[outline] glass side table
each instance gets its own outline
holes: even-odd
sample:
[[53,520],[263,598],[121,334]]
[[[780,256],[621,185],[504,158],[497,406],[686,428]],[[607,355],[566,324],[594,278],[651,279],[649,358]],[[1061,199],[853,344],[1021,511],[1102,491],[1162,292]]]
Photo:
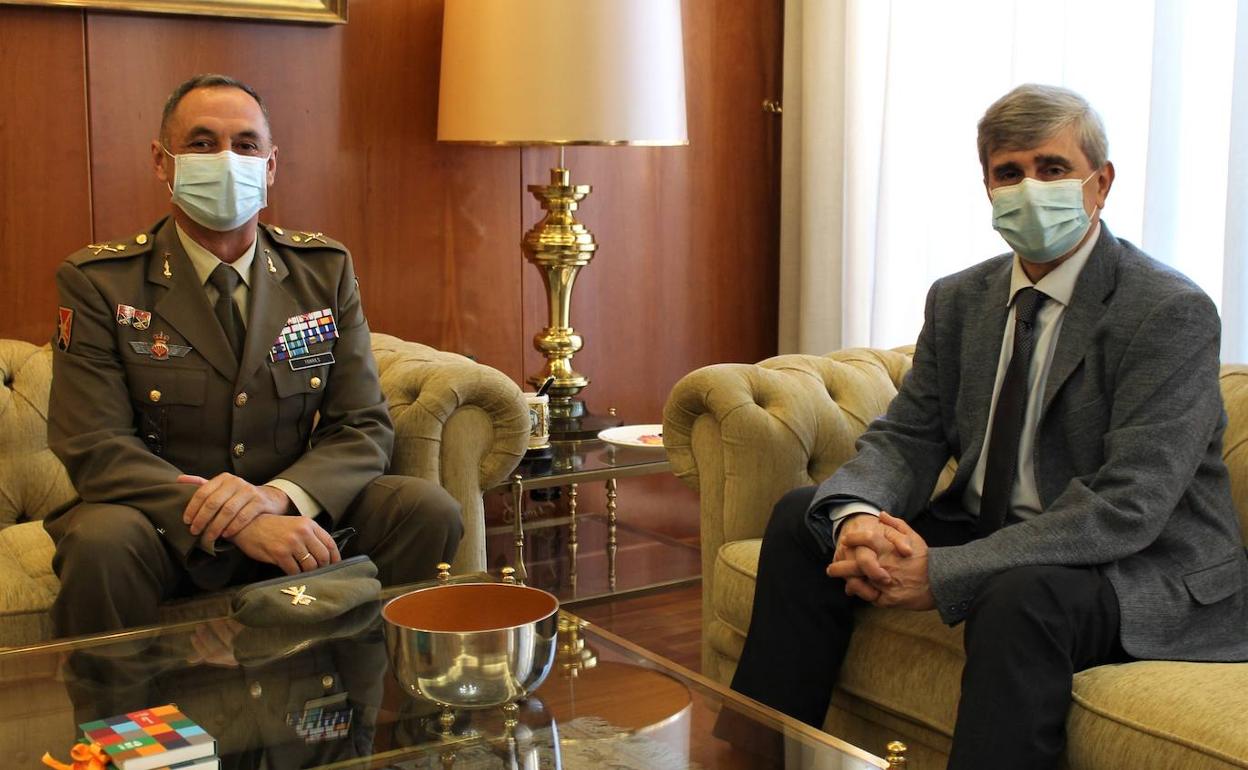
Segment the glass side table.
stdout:
[[529,577],[525,559],[525,494],[534,490],[566,487],[568,498],[568,516],[549,523],[568,524],[568,550],[575,583],[575,569],[578,547],[577,525],[579,484],[605,481],[605,509],[607,525],[608,588],[615,592],[617,580],[615,565],[618,547],[617,530],[618,490],[617,481],[622,478],[644,476],[669,472],[670,466],[663,448],[638,448],[615,445],[595,440],[552,443],[552,457],[523,461],[509,480],[486,491],[509,491],[514,511],[512,525],[515,568],[519,579],[526,583]]

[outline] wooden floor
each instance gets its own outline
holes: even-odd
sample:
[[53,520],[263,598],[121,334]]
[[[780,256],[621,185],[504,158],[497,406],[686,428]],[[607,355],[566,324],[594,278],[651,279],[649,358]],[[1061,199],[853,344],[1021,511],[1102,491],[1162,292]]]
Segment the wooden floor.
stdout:
[[701,617],[701,584],[674,588],[635,598],[623,598],[572,608],[573,612],[583,618],[645,648],[695,671],[700,671]]

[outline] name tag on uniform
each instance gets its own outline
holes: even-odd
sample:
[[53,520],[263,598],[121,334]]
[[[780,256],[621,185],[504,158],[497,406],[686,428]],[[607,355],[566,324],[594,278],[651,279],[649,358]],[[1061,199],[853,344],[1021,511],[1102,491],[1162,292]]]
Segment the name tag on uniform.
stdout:
[[333,364],[335,361],[333,354],[329,352],[314,354],[289,359],[289,364],[292,370],[297,371],[322,365]]

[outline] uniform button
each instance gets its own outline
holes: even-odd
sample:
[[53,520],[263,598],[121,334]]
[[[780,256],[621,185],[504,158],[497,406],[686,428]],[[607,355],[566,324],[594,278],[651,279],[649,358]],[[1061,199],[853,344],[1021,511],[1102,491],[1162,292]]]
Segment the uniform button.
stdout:
[[258,682],[252,682],[249,687],[249,694],[254,699],[260,699],[264,693],[261,684]]
[[312,389],[318,389],[321,387],[322,381],[320,377],[314,376],[310,378],[309,384]]
[[241,457],[245,454],[246,450],[245,445],[241,442],[235,444],[232,449],[232,452],[235,457]]
[[284,230],[280,227],[276,227],[276,225],[273,229],[275,233],[279,235],[284,235]]
[[144,245],[147,243],[148,237],[146,233],[142,233],[137,235],[135,240],[138,245]]
[[156,389],[150,390],[149,396],[150,400],[154,403],[159,402],[162,396],[161,390]]
[[234,402],[237,407],[241,407],[245,406],[248,401],[248,393],[242,392],[237,394]]
[[327,690],[332,688],[334,685],[334,676],[326,674],[322,677],[321,681],[323,688]]

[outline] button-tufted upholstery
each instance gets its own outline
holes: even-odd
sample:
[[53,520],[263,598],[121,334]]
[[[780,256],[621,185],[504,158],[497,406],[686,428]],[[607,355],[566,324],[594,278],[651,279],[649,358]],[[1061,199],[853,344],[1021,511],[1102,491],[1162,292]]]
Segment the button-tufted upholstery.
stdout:
[[[753,365],[725,364],[702,368],[684,377],[671,392],[664,414],[664,439],[675,474],[700,493],[703,576],[703,673],[724,683],[731,681],[749,623],[761,536],[775,501],[792,488],[822,481],[854,453],[854,442],[873,418],[883,413],[909,368],[912,347],[891,350],[849,349],[823,356],[783,355]],[[1144,767],[1209,768],[1248,767],[1248,664],[1203,664],[1149,661],[1091,669],[1076,675],[1066,764],[1074,770],[1112,770]],[[910,768],[944,767],[950,743],[963,661],[961,627],[947,629],[935,614],[868,609],[859,612],[855,632],[825,724],[826,730],[878,753],[888,740],[903,739],[910,745]],[[1221,385],[1230,422],[1223,444],[1242,530],[1248,534],[1248,365],[1227,365],[1222,368]],[[952,464],[941,478],[942,486],[952,480]]]
[[[461,503],[466,530],[454,566],[456,572],[481,570],[485,565],[485,541],[482,491],[504,480],[519,461],[527,447],[528,411],[519,388],[500,372],[460,356],[381,334],[372,334],[372,346],[397,432],[390,473],[435,479]],[[74,500],[74,490],[62,465],[47,447],[46,428],[52,354],[49,347],[11,340],[0,340],[0,563],[0,647],[37,642],[52,636],[47,612],[60,586],[51,569],[53,545],[40,522],[48,513]],[[203,603],[174,603],[161,611],[166,618],[175,619],[210,611]]]

